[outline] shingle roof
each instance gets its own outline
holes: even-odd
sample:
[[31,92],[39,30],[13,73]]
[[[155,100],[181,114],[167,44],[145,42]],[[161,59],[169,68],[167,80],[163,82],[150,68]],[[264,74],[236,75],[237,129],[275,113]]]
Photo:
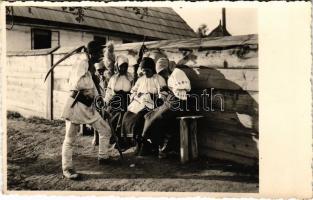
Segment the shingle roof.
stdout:
[[231,36],[231,35],[227,30],[221,23],[220,21],[219,25],[208,34],[208,37],[218,37],[227,36]]
[[191,37],[196,37],[195,33],[187,24],[172,8],[162,7],[149,7],[147,15],[142,19],[137,15],[136,15],[132,9],[127,9],[124,7],[87,7],[84,13],[84,21],[79,23],[75,18],[77,17],[67,10],[64,10],[60,7],[31,7],[31,12],[29,12],[29,7],[14,7],[14,16],[42,20],[58,22],[62,23],[73,24],[121,32],[139,35],[144,35],[150,37],[161,39],[181,39]]

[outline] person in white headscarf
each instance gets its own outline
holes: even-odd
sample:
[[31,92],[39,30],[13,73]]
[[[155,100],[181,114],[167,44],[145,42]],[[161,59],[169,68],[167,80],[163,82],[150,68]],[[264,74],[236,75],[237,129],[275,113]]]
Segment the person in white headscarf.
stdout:
[[117,73],[112,76],[109,80],[104,99],[105,104],[107,107],[108,114],[109,112],[111,116],[111,123],[114,130],[120,142],[120,146],[123,147],[125,146],[121,137],[120,131],[123,117],[127,110],[128,103],[129,101],[130,91],[133,85],[133,76],[128,72],[128,68],[129,62],[127,57],[119,55],[116,60],[116,65]]
[[141,150],[140,149],[139,155],[143,156],[151,153],[151,148],[158,152],[159,158],[163,158],[167,156],[167,153],[171,150],[177,151],[178,146],[179,142],[178,140],[179,136],[179,126],[178,122],[177,117],[188,114],[186,111],[187,97],[188,97],[187,93],[191,90],[191,85],[189,80],[184,71],[178,68],[174,68],[172,72],[170,71],[169,64],[170,63],[167,58],[160,58],[157,62],[157,71],[161,76],[167,80],[168,88],[168,94],[164,104],[157,108],[151,111],[145,115],[145,122],[142,136],[144,143]]
[[140,64],[144,75],[139,78],[131,90],[132,95],[130,96],[131,101],[128,107],[128,111],[125,113],[122,124],[122,135],[128,138],[132,138],[137,146],[136,150],[138,150],[141,144],[141,139],[142,131],[144,123],[144,115],[148,112],[157,107],[158,100],[163,99],[163,93],[162,91],[166,84],[165,80],[160,75],[156,74],[155,67],[155,63],[153,59],[148,57],[144,57]]

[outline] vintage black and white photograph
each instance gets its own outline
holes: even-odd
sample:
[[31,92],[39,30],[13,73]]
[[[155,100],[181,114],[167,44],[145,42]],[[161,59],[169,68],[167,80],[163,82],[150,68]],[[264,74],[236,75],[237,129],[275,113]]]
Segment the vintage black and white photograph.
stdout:
[[121,191],[154,192],[210,192],[259,193],[259,157],[258,48],[258,9],[253,7],[201,6],[134,6],[129,3],[124,6],[83,6],[79,7],[63,6],[6,6],[6,61],[6,104],[7,130],[6,187],[8,191]]

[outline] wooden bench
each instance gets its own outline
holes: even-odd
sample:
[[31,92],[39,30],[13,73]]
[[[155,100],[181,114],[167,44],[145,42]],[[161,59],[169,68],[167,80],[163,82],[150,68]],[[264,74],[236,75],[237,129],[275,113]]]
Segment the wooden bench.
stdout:
[[193,160],[198,158],[198,154],[197,133],[197,119],[204,117],[202,116],[185,116],[176,118],[180,120],[180,151],[181,163],[185,163],[189,161],[189,160]]

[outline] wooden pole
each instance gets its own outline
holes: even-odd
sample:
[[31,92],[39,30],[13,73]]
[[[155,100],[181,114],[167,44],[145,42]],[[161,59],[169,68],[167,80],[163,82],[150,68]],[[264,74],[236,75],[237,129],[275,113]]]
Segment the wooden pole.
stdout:
[[181,118],[180,121],[180,149],[181,163],[186,163],[189,159],[188,142],[188,127],[187,120],[186,120],[183,118]]
[[197,159],[198,157],[198,152],[197,135],[197,119],[190,119],[189,129],[190,143],[190,151],[191,159]]
[[[53,97],[54,81],[54,75],[53,70],[48,78],[47,83],[48,84],[47,89],[47,119],[53,120]],[[50,66],[48,65],[49,68],[47,69],[49,70],[51,66],[52,66],[54,61],[53,57],[53,53],[51,53],[47,55],[50,56]]]

